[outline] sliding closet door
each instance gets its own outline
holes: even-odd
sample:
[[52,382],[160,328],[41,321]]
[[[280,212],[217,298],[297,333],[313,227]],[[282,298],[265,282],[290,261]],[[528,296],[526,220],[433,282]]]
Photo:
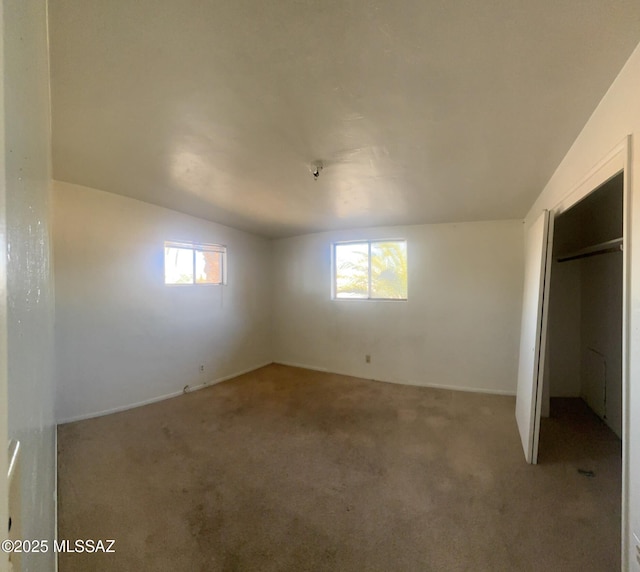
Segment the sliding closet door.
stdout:
[[544,360],[544,352],[546,337],[543,312],[545,293],[545,281],[548,285],[547,259],[550,248],[550,212],[545,210],[528,231],[525,240],[525,276],[521,330],[519,366],[516,405],[516,418],[527,463],[535,464],[537,459]]

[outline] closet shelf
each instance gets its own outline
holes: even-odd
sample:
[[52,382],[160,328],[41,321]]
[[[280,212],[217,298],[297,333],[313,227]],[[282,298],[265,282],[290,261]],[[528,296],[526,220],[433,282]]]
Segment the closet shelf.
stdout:
[[557,262],[563,262],[607,253],[623,251],[623,238],[618,238],[597,244],[557,257]]

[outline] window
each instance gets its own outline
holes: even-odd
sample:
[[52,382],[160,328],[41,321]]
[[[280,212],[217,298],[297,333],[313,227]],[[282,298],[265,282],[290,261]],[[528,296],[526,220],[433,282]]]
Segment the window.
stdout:
[[174,242],[165,242],[164,268],[165,272],[165,284],[173,285],[186,284],[226,284],[226,247],[221,245]]
[[334,244],[333,258],[334,264],[334,299],[384,299],[407,300],[407,249],[405,240],[377,240],[339,243]]

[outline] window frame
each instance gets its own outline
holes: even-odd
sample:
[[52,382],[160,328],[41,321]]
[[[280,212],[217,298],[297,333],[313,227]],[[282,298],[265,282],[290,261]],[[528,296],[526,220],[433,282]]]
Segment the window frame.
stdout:
[[[227,285],[227,246],[222,244],[212,243],[205,243],[190,241],[165,240],[163,250],[163,280],[165,286],[223,286]],[[166,267],[166,249],[168,248],[191,250],[192,254],[192,282],[174,283],[167,282]],[[220,282],[197,282],[196,267],[196,252],[215,252],[220,254]]]
[[[332,281],[331,296],[332,300],[339,301],[377,301],[408,302],[408,268],[407,269],[407,281],[406,296],[402,298],[394,298],[371,296],[372,288],[371,251],[372,244],[390,242],[403,242],[405,245],[405,259],[408,267],[408,241],[404,238],[387,238],[377,239],[365,239],[338,241],[332,242],[331,249],[331,265]],[[339,297],[337,290],[337,260],[336,247],[342,245],[351,245],[354,244],[367,244],[368,276],[368,293],[367,297]]]

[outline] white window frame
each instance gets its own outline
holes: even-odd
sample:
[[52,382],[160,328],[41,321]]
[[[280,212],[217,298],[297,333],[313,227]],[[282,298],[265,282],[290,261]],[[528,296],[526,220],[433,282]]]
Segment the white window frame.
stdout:
[[[168,241],[164,241],[163,258],[163,277],[165,286],[196,286],[200,287],[213,286],[222,286],[227,285],[227,246],[221,244],[166,240]],[[177,248],[192,251],[192,269],[193,281],[189,283],[166,283],[166,248]],[[213,252],[220,253],[221,257],[221,282],[214,282],[200,283],[196,281],[196,252]]]
[[[366,239],[339,241],[332,243],[331,252],[331,261],[332,283],[331,292],[332,300],[339,301],[380,301],[403,302],[408,301],[408,274],[407,277],[407,296],[403,298],[371,297],[371,246],[373,243],[388,242],[405,242],[405,254],[408,268],[408,241],[404,238],[377,238],[375,239]],[[336,247],[340,245],[349,245],[352,244],[367,244],[368,270],[368,296],[356,298],[340,297],[337,296],[337,262]]]

